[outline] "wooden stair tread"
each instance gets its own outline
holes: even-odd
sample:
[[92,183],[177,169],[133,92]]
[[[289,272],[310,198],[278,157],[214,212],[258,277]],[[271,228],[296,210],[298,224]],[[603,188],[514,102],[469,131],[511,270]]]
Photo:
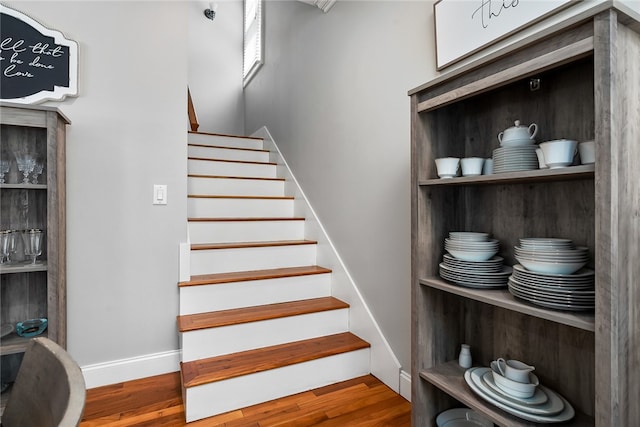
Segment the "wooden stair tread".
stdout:
[[219,175],[197,174],[188,174],[187,177],[197,178],[220,179],[227,179],[250,180],[256,180],[277,181],[285,181],[285,178],[275,177],[258,177],[236,176]]
[[220,149],[239,150],[242,151],[261,152],[268,153],[269,151],[270,150],[263,149],[249,148],[235,147],[223,146],[213,145],[194,143],[188,143],[188,146],[199,147],[209,148]]
[[189,156],[187,160],[193,160],[212,161],[221,162],[238,163],[249,164],[266,165],[270,165],[275,166],[278,164],[274,162],[247,161],[245,160],[237,160],[221,159],[213,158],[193,157]]
[[215,136],[228,137],[244,139],[250,139],[263,141],[265,139],[261,137],[246,136],[229,134],[216,133],[197,131],[188,131],[188,134],[193,134],[208,135]]
[[283,240],[279,241],[268,241],[246,242],[215,243],[191,244],[191,250],[200,250],[223,249],[234,249],[254,247],[266,247],[281,246],[304,245],[317,244],[317,242],[312,240]]
[[191,276],[191,280],[179,283],[179,286],[213,285],[218,284],[257,280],[262,280],[278,278],[291,277],[310,275],[331,273],[333,271],[323,267],[312,265],[313,266],[294,267],[236,272],[197,275]]
[[192,217],[188,218],[188,222],[250,222],[273,221],[305,221],[305,217]]
[[338,334],[294,342],[199,360],[181,363],[181,371],[183,382],[183,387],[187,388],[278,368],[331,356],[370,347],[369,343],[350,333],[346,332]]
[[348,308],[348,304],[333,297],[322,297],[310,299],[239,308],[202,313],[178,316],[178,327],[180,332],[185,332],[197,330],[227,326],[274,319]]
[[240,196],[234,195],[217,195],[195,194],[190,194],[186,197],[191,198],[218,199],[254,199],[277,200],[294,200],[294,196],[248,196],[244,195]]

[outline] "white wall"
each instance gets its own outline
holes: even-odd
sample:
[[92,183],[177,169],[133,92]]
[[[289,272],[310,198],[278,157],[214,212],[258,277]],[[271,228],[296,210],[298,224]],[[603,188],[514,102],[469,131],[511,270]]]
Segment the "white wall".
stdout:
[[209,1],[188,1],[188,81],[201,131],[228,134],[244,134],[244,110],[242,94],[242,53],[243,39],[242,35],[243,7],[243,0],[216,0],[218,7],[216,16],[213,21],[206,18],[203,12],[208,7]]
[[338,1],[328,13],[300,2],[268,1],[266,5],[265,64],[245,90],[246,131],[251,132],[265,124],[270,130],[351,274],[404,369],[410,371],[410,115],[408,90],[428,80],[435,75],[433,48],[432,1]]
[[[5,4],[29,15],[46,26],[58,30],[79,43],[79,97],[47,104],[59,107],[72,121],[67,133],[67,267],[68,349],[80,365],[84,366],[179,349],[175,318],[178,312],[178,243],[186,239],[186,162],[187,8],[180,2],[130,2],[50,2],[13,2]],[[152,206],[152,185],[168,184],[168,206]]]

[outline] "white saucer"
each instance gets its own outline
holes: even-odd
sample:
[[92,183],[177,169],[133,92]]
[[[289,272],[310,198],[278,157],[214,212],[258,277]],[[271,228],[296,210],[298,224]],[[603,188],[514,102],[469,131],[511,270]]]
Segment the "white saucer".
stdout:
[[[490,391],[484,386],[479,386],[472,378],[472,373],[479,369],[478,374],[484,374],[484,372],[490,371],[490,368],[469,368],[464,375],[465,380],[471,389],[479,396],[488,402],[511,414],[526,420],[535,422],[544,423],[564,422],[572,419],[575,415],[575,411],[568,401],[558,394],[555,395],[564,403],[564,408],[560,413],[552,415],[543,415],[533,414],[525,412],[503,403],[494,398]],[[553,391],[543,386],[537,386],[542,388],[545,393],[549,396]]]
[[[564,408],[562,400],[554,393],[547,394],[540,386],[536,386],[536,391],[533,397],[528,399],[519,398],[507,394],[500,389],[494,381],[492,372],[485,372],[479,380],[475,377],[480,376],[477,372],[472,372],[472,380],[477,381],[479,386],[491,391],[493,397],[505,404],[528,413],[543,415],[554,415],[561,412]],[[541,403],[533,403],[541,400]]]

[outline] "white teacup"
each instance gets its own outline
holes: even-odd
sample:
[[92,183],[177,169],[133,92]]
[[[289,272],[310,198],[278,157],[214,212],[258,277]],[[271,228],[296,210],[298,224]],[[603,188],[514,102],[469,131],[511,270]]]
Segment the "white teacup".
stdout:
[[461,163],[462,173],[463,176],[477,176],[481,175],[485,159],[477,157],[470,157],[461,159]]
[[538,158],[539,166],[540,169],[544,169],[548,168],[548,167],[545,162],[543,152],[541,148],[537,148],[535,151]]
[[484,160],[484,162],[482,174],[485,175],[489,175],[493,174],[493,158],[488,158]]
[[516,360],[506,360],[502,358],[499,358],[496,360],[498,369],[503,376],[514,381],[526,384],[530,382],[529,373],[533,371],[535,367],[526,364],[520,361]]
[[441,178],[452,178],[457,176],[460,163],[460,158],[450,157],[442,158],[435,159],[437,170],[438,176]]
[[539,145],[543,152],[546,165],[551,169],[566,167],[572,165],[574,156],[577,154],[577,141],[564,139],[550,141],[544,142]]
[[578,148],[580,156],[581,164],[591,164],[595,163],[595,143],[592,139],[591,141],[587,141],[579,143]]

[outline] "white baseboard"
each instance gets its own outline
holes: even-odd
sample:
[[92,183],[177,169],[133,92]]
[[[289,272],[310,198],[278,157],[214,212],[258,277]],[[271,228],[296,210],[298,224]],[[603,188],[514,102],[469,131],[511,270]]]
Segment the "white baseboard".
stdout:
[[411,403],[411,374],[405,371],[400,371],[400,390],[399,394]]
[[171,351],[151,354],[85,366],[81,367],[87,389],[138,379],[174,372],[180,369],[180,350],[173,350]]

